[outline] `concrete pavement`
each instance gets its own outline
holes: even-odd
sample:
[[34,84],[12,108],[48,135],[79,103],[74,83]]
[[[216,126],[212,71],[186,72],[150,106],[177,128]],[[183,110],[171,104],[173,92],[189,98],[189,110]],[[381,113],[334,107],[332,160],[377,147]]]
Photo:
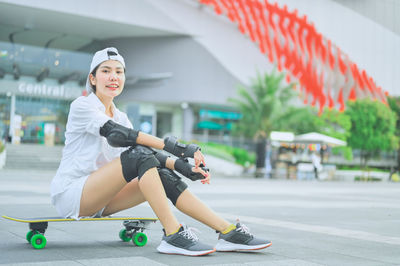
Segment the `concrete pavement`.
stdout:
[[[272,240],[273,246],[258,253],[214,253],[208,256],[196,258],[172,255],[164,255],[157,253],[156,248],[161,238],[161,226],[159,222],[151,226],[147,233],[149,240],[145,247],[137,247],[119,240],[118,233],[122,226],[120,222],[94,222],[50,223],[46,235],[48,242],[44,250],[35,250],[24,240],[28,229],[27,224],[17,223],[0,218],[0,264],[33,265],[122,265],[130,264],[147,265],[352,265],[400,265],[400,184],[383,182],[375,183],[296,181],[237,178],[214,176],[211,185],[205,185],[187,180],[191,190],[223,217],[233,222],[238,218],[249,227],[254,234]],[[31,217],[36,216],[57,216],[54,207],[50,204],[49,187],[54,171],[0,170],[0,215]],[[217,240],[217,234],[212,230],[175,210],[178,220],[198,229],[202,232],[199,236],[202,241],[214,244]],[[122,215],[155,217],[147,203],[120,213]]]

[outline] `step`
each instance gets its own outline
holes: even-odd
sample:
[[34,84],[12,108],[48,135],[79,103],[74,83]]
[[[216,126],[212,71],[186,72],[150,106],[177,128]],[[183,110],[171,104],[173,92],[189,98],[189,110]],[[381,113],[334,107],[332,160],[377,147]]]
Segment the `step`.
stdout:
[[17,145],[9,144],[6,146],[7,154],[5,168],[8,169],[37,169],[56,170],[58,167],[61,160],[63,146],[53,146],[51,147],[43,145],[37,144],[23,144]]

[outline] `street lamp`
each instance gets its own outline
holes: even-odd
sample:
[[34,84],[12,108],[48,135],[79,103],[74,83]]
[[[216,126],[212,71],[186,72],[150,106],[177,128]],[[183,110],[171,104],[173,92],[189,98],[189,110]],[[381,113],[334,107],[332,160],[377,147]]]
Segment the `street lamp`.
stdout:
[[49,72],[50,72],[49,68],[45,67],[44,69],[43,67],[41,71],[36,78],[37,81],[40,82],[42,81],[49,76]]
[[14,80],[18,80],[20,77],[21,72],[18,64],[17,63],[13,63],[13,72]]
[[0,79],[3,79],[5,75],[5,70],[2,68],[0,68]]

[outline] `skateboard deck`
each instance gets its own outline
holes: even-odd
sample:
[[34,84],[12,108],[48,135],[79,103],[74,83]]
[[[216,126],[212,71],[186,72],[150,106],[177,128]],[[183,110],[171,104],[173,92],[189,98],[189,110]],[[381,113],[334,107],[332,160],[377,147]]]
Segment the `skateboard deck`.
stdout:
[[125,228],[120,230],[119,235],[120,239],[125,242],[132,241],[137,246],[144,246],[147,242],[147,236],[142,232],[147,229],[149,224],[158,220],[157,218],[143,218],[123,216],[119,217],[118,216],[114,217],[82,218],[80,220],[76,220],[71,218],[55,217],[45,217],[23,218],[12,217],[4,215],[2,217],[9,220],[17,222],[25,223],[29,223],[29,230],[26,236],[27,241],[36,249],[41,249],[45,247],[47,243],[47,239],[45,238],[44,234],[48,226],[48,222],[72,222],[95,221],[123,221],[123,225]]

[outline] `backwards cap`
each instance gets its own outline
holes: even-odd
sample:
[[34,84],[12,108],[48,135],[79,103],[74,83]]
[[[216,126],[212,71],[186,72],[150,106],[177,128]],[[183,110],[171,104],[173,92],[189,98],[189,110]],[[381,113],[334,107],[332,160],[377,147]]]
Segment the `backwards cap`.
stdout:
[[90,69],[86,84],[86,89],[88,93],[92,92],[92,89],[90,83],[89,76],[97,66],[106,61],[111,60],[115,60],[120,62],[123,66],[125,69],[125,63],[123,57],[119,54],[117,49],[113,47],[109,47],[99,51],[97,51],[93,57],[90,67]]

